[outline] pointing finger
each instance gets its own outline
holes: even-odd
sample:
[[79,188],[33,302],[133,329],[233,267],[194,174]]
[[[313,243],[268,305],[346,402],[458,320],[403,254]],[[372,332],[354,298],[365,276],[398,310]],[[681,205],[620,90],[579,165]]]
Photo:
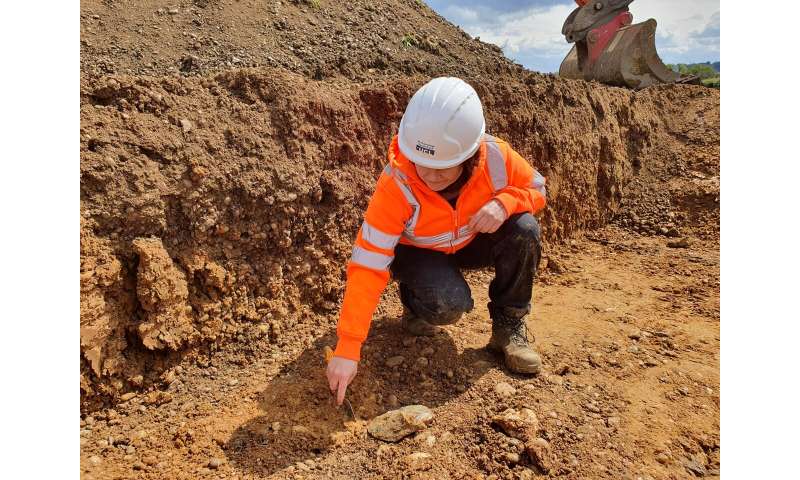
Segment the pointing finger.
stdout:
[[342,404],[344,400],[347,387],[347,382],[345,381],[340,381],[338,387],[337,401],[337,405],[342,405]]
[[329,387],[332,393],[335,393],[339,382],[337,376],[329,370],[328,370],[327,374],[329,385]]

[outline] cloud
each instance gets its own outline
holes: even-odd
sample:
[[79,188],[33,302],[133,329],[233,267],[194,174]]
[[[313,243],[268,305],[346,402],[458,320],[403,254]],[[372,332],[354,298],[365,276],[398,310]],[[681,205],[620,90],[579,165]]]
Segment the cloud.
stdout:
[[[489,2],[474,0],[462,0],[454,2],[430,0],[430,6],[473,36],[501,47],[506,55],[530,69],[549,72],[558,70],[561,61],[571,48],[561,34],[563,22],[575,7],[575,2],[564,0],[543,0],[534,2],[521,0],[496,0]],[[668,2],[649,0],[640,0],[632,3],[630,7],[635,23],[651,18],[657,19],[656,45],[660,57],[667,63],[688,63],[719,59],[719,49],[720,9],[719,0],[672,0]]]
[[672,0],[668,2],[645,1],[632,3],[630,9],[634,16],[634,21],[640,21],[654,17],[658,23],[656,34],[656,43],[659,54],[663,60],[669,63],[715,60],[719,58],[720,5],[718,0]]

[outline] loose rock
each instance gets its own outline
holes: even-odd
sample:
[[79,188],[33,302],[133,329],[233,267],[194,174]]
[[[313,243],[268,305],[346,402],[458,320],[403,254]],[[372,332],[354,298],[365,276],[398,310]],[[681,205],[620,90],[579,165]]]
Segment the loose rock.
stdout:
[[538,437],[526,444],[526,450],[533,463],[544,472],[548,473],[552,466],[550,455],[550,445],[545,439]]
[[667,247],[672,248],[687,248],[690,246],[690,242],[688,238],[685,237],[679,240],[667,242]]
[[403,356],[397,355],[399,356],[394,356],[387,359],[385,363],[387,367],[392,368],[398,366],[404,362],[405,358]]
[[507,452],[505,455],[506,461],[511,464],[515,464],[520,462],[520,457],[518,453],[514,452]]
[[410,469],[415,470],[420,470],[426,467],[431,456],[430,454],[423,452],[416,452],[409,455],[404,458],[405,462]]
[[429,408],[422,405],[411,405],[387,412],[373,419],[367,426],[367,430],[370,435],[376,438],[384,441],[395,442],[411,434],[426,428],[429,423],[433,420],[433,413]]
[[503,397],[507,397],[512,395],[516,393],[516,389],[512,386],[506,382],[499,382],[494,386],[494,390],[499,396]]
[[492,418],[492,422],[501,428],[504,432],[510,436],[524,441],[535,437],[539,426],[538,420],[534,412],[528,408],[524,408],[519,411],[509,408]]
[[184,133],[189,133],[194,127],[193,123],[189,120],[184,118],[180,120],[180,124],[182,129]]

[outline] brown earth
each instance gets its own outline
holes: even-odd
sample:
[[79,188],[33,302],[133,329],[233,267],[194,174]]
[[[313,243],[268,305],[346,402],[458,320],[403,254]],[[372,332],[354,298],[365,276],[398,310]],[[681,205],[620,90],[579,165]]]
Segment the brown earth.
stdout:
[[[418,2],[281,2],[88,2],[81,4],[81,470],[85,478],[484,478],[525,478],[542,475],[569,478],[685,478],[719,474],[719,91],[692,86],[664,86],[636,92],[523,71],[489,46],[469,38]],[[384,294],[351,396],[359,422],[330,407],[323,377],[322,345],[332,344],[346,260],[363,211],[408,98],[430,75],[459,75],[475,86],[485,106],[488,131],[506,139],[548,177],[548,206],[542,217],[546,247],[529,326],[545,359],[545,374],[531,380],[511,374],[483,349],[489,335],[485,293],[490,271],[469,274],[477,309],[434,340],[398,340],[400,307],[394,285]],[[434,425],[412,438],[386,446],[366,435],[364,421],[397,405],[423,403],[435,411]],[[539,416],[540,436],[550,444],[529,455],[490,421],[507,407],[529,407]],[[493,389],[498,382],[510,383],[517,392],[502,399]],[[435,47],[401,38],[421,30]],[[381,49],[391,50],[381,67],[370,64]],[[401,366],[385,367],[386,358],[404,355]],[[426,367],[413,367],[422,355],[429,359]],[[196,56],[182,72],[181,58]]]

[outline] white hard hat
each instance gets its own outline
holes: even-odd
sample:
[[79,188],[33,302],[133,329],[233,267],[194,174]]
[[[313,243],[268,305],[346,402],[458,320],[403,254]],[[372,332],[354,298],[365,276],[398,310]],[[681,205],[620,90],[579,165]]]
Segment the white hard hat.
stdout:
[[485,131],[485,122],[481,102],[475,90],[461,79],[450,77],[439,77],[430,81],[418,90],[411,99],[400,122],[398,137],[400,151],[412,162],[432,169],[443,169],[455,166],[465,161],[472,156],[479,147],[481,138]]

